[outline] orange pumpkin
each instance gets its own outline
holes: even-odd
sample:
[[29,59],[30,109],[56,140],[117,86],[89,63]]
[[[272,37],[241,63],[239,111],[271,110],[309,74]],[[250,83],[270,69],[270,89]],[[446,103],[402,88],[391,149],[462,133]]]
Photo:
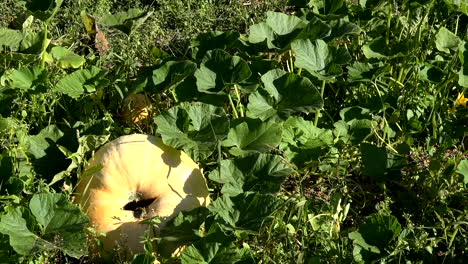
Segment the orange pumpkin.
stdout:
[[151,113],[152,107],[151,102],[146,95],[141,93],[135,94],[131,93],[123,101],[123,103],[121,111],[121,115],[124,120],[130,121],[136,124],[138,124],[147,119]]
[[121,137],[107,144],[97,151],[90,161],[82,179],[78,182],[76,200],[90,219],[90,224],[98,232],[105,232],[106,236],[102,240],[104,250],[109,251],[116,248],[126,250],[126,257],[143,251],[142,237],[149,227],[140,221],[156,216],[160,216],[162,225],[181,210],[190,210],[200,206],[207,206],[210,201],[208,188],[202,172],[194,161],[184,153],[164,144],[160,138],[141,134],[134,134]]

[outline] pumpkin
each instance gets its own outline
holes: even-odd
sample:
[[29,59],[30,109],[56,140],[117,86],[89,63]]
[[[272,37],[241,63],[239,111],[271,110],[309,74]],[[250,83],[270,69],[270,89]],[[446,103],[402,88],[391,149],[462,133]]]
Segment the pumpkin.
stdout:
[[149,226],[140,222],[146,219],[156,216],[160,217],[162,225],[182,210],[187,211],[200,206],[207,206],[210,201],[206,180],[196,163],[185,153],[164,144],[160,138],[141,134],[134,134],[120,137],[100,148],[90,160],[82,178],[77,185],[76,194],[76,202],[80,204],[83,210],[89,217],[89,224],[98,232],[105,232],[106,236],[101,240],[105,252],[109,252],[116,248],[120,251],[126,249],[126,258],[144,250],[142,239]]
[[138,124],[147,119],[151,112],[151,102],[148,97],[144,94],[140,93],[136,94],[132,93],[125,97],[122,107],[121,111],[121,115],[124,120],[130,121],[136,124]]

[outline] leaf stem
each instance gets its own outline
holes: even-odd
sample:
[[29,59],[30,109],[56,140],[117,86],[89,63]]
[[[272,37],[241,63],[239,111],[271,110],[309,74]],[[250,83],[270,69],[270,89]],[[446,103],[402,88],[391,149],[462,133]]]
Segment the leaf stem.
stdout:
[[245,110],[244,112],[244,107],[242,103],[241,104],[241,99],[238,87],[235,83],[234,85],[234,88],[238,102],[237,105],[239,109],[240,115],[242,117],[246,116],[244,114]]
[[[323,100],[324,93],[326,82],[325,80],[322,80],[322,83],[320,93],[322,100]],[[320,110],[317,110],[316,114],[315,115],[314,126],[317,127],[318,122],[320,114]]]
[[231,107],[233,111],[233,114],[236,119],[240,117],[239,116],[237,112],[236,106],[235,106],[231,96],[229,92],[228,95],[228,96]]
[[42,69],[43,69],[45,65],[46,55],[46,51],[48,44],[47,38],[48,32],[48,23],[44,23],[44,34],[42,42],[41,53],[41,61],[40,65]]
[[294,71],[294,67],[293,56],[291,48],[289,51],[289,57],[290,67],[290,71],[288,71],[292,73]]
[[171,89],[171,93],[173,97],[175,103],[179,103],[178,102],[177,94],[176,94],[174,89]]
[[42,41],[41,54],[41,62],[40,64],[41,68],[44,68],[45,64],[46,56],[46,50],[49,44],[47,39],[48,33],[48,26],[50,22],[55,16],[60,8],[63,2],[63,0],[60,0],[55,2],[56,5],[53,10],[51,16],[47,18],[44,22],[44,36]]
[[389,45],[390,39],[391,24],[392,14],[392,7],[393,9],[391,2],[387,8],[388,9],[387,20],[387,29],[386,40],[386,44]]

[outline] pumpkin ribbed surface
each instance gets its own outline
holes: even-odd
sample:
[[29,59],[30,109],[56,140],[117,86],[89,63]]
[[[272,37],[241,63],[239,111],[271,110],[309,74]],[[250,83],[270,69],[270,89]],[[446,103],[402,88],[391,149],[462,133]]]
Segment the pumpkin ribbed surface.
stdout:
[[106,236],[103,240],[104,248],[109,251],[117,245],[123,246],[134,253],[143,251],[142,237],[149,226],[140,223],[141,220],[157,216],[162,217],[162,224],[181,210],[190,210],[200,206],[207,206],[209,202],[209,194],[204,176],[194,161],[184,153],[164,144],[160,138],[141,134],[132,134],[134,135],[123,136],[107,144],[97,151],[90,161],[86,170],[76,189],[77,201],[90,219],[90,224],[99,232],[106,232]]

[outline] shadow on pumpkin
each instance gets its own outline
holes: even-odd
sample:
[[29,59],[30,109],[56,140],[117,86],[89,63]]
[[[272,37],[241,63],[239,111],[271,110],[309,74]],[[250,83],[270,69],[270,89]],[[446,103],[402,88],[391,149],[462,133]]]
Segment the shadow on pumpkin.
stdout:
[[[93,258],[100,262],[104,261],[109,263],[113,260],[130,260],[134,254],[144,253],[144,248],[145,232],[149,238],[154,238],[159,237],[159,230],[165,228],[166,224],[172,219],[181,211],[190,211],[201,206],[199,200],[195,197],[191,195],[187,195],[176,207],[171,215],[159,218],[160,224],[145,224],[138,221],[122,223],[119,227],[106,233],[106,236],[98,236],[103,246],[101,251],[96,243],[92,243],[90,246],[91,251],[94,252]],[[179,254],[187,243],[187,239],[175,239],[172,241],[165,241],[163,248],[159,248],[165,256]],[[158,215],[149,213],[147,217],[143,221],[150,219]],[[157,240],[154,239],[152,243],[153,250],[157,248]],[[159,202],[156,199],[155,203]]]

